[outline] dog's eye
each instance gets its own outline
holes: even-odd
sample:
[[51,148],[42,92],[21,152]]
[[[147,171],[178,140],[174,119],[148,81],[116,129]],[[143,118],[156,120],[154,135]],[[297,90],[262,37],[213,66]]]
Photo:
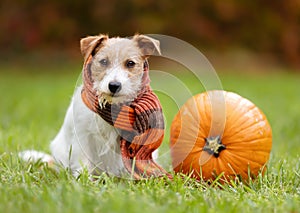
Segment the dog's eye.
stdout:
[[134,67],[136,63],[133,61],[130,60],[126,62],[126,67],[129,68],[133,68]]
[[99,61],[101,65],[106,66],[107,66],[109,62],[108,61],[107,59],[102,59]]

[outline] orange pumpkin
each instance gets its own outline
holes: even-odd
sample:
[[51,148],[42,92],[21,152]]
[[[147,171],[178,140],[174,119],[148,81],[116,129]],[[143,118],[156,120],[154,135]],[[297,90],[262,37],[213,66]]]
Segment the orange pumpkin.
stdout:
[[249,175],[256,177],[268,160],[272,145],[272,130],[265,116],[260,109],[255,106],[252,102],[232,92],[220,91],[209,91],[194,96],[185,103],[175,117],[171,126],[171,135],[170,140],[172,164],[174,171],[189,174],[197,179],[212,180],[222,173],[225,179],[237,177],[242,177],[244,181],[249,179]]

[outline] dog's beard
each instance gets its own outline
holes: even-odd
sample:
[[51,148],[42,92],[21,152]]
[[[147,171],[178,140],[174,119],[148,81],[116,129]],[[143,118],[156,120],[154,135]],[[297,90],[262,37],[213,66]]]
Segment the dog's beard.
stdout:
[[132,102],[137,96],[137,94],[127,95],[112,95],[104,93],[99,94],[99,91],[98,93],[98,101],[100,108],[104,108],[107,104],[123,104]]
[[101,109],[105,107],[106,104],[112,104],[112,97],[108,95],[102,94],[100,95],[98,95],[98,102]]

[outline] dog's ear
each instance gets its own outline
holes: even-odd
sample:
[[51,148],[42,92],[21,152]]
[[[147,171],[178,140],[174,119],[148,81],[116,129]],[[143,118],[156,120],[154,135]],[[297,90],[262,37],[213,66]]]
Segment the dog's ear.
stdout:
[[85,60],[87,59],[89,55],[93,55],[97,53],[97,52],[101,47],[103,43],[103,41],[108,39],[108,36],[106,35],[101,35],[97,36],[90,36],[83,38],[80,40],[80,44],[81,52]]
[[161,55],[160,46],[160,42],[157,40],[147,36],[143,35],[136,35],[132,38],[137,42],[139,48],[141,49],[144,56],[159,55]]

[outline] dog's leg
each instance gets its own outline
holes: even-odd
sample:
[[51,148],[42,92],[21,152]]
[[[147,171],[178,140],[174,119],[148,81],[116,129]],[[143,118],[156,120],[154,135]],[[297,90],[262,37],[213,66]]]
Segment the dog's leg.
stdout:
[[[52,155],[57,163],[61,164],[65,168],[69,168],[75,177],[79,174],[86,162],[82,162],[82,151],[80,147],[80,142],[77,134],[79,130],[76,128],[75,124],[77,121],[73,120],[78,118],[78,110],[76,110],[81,101],[81,97],[80,94],[81,88],[78,88],[75,92],[70,105],[68,109],[65,117],[64,122],[59,132],[52,142],[51,141],[50,147]],[[86,109],[82,108],[84,109],[80,109],[80,113],[84,114]]]
[[41,161],[42,162],[48,163],[49,166],[58,169],[60,168],[56,165],[61,165],[65,168],[69,168],[75,177],[78,175],[82,169],[82,165],[80,161],[81,154],[79,145],[78,144],[78,139],[76,136],[76,131],[74,125],[74,110],[73,111],[74,102],[78,102],[78,98],[80,99],[80,95],[81,87],[75,93],[72,99],[72,101],[68,109],[65,117],[64,122],[59,132],[51,143],[50,147],[52,155],[37,151],[33,150],[29,150],[23,151],[18,154],[19,158],[24,161],[35,162]]

